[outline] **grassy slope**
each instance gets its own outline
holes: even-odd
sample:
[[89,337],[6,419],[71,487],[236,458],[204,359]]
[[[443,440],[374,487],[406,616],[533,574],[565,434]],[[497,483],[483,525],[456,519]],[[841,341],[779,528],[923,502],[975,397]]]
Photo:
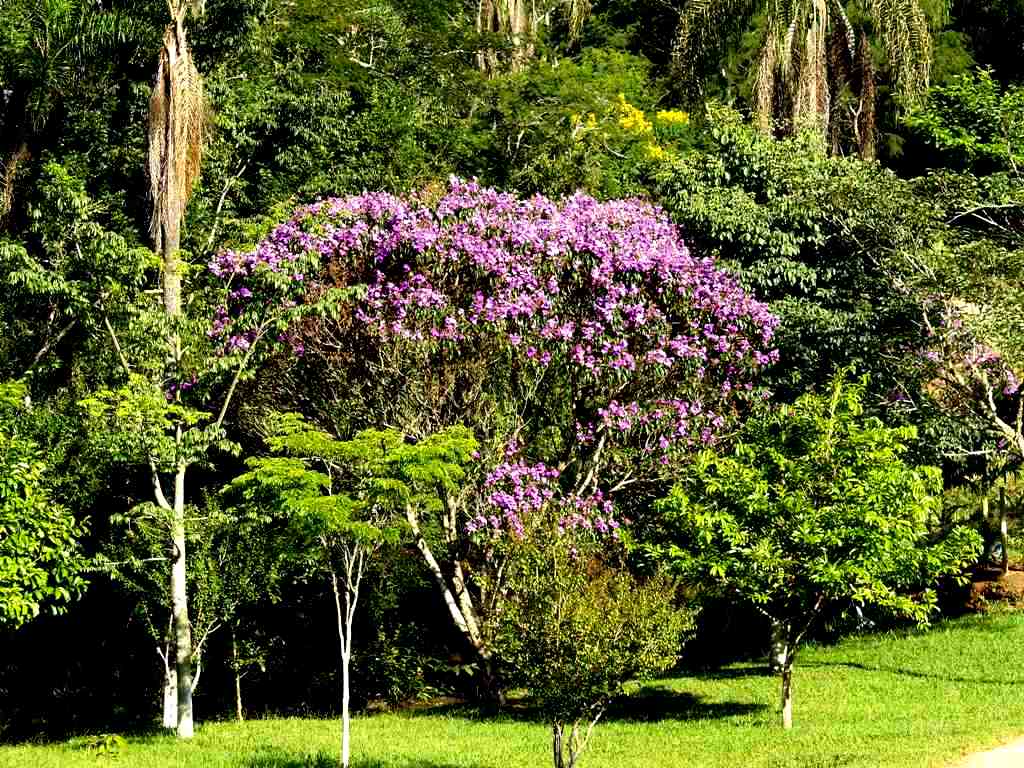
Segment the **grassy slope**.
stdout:
[[[582,767],[649,768],[864,768],[940,766],[968,750],[985,748],[1024,732],[1024,613],[952,621],[920,635],[860,637],[829,648],[808,648],[799,659],[795,679],[795,731],[786,735],[776,724],[777,681],[749,667],[733,667],[715,675],[664,681],[649,687],[598,727]],[[321,768],[335,764],[339,728],[336,721],[289,719],[203,725],[192,743],[178,744],[166,737],[133,738],[116,758],[100,757],[75,743],[0,748],[0,767],[69,768],[103,765],[144,768]],[[548,732],[543,725],[523,718],[482,719],[465,710],[407,712],[355,719],[354,729],[356,768],[531,768],[550,764]]]

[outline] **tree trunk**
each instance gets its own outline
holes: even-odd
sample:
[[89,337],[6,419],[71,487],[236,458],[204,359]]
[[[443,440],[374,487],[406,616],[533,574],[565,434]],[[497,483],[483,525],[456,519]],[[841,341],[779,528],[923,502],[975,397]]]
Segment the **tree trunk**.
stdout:
[[875,70],[870,43],[866,34],[861,33],[858,50],[858,60],[860,72],[860,84],[859,107],[854,126],[858,141],[858,152],[862,160],[874,160],[876,156],[877,134]]
[[491,654],[487,648],[482,635],[479,622],[462,574],[461,566],[456,562],[454,567],[456,590],[452,589],[430,547],[421,532],[417,512],[410,506],[406,507],[406,517],[414,536],[415,544],[435,581],[451,617],[457,628],[473,649],[480,663],[481,671],[481,688],[498,706],[503,703],[504,698],[496,679]]
[[[163,690],[163,728],[170,730],[174,730],[177,726],[177,679],[176,670],[168,662],[165,666],[165,670]],[[167,651],[171,652],[171,646],[169,646]]]
[[792,673],[793,662],[792,655],[788,653],[781,675],[781,706],[782,722],[783,728],[788,730],[792,728]]
[[778,673],[782,671],[789,651],[788,634],[788,628],[785,623],[776,619],[771,619],[771,634],[768,664],[772,672]]
[[13,205],[15,179],[19,166],[30,156],[27,138],[23,136],[10,156],[6,159],[0,180],[0,224],[4,223]]
[[552,727],[553,764],[554,768],[565,768],[564,763],[563,738],[563,728],[561,724],[556,722]]
[[1006,501],[1006,491],[1005,486],[1000,488],[1000,506],[999,510],[1000,542],[1002,551],[1001,564],[1001,571],[1003,575],[1007,575],[1009,566],[1008,547],[1008,531]]
[[170,583],[171,591],[177,682],[177,734],[179,738],[191,738],[194,732],[192,699],[193,687],[193,653],[190,622],[188,612],[186,550],[184,505],[185,477],[185,467],[180,465],[175,476],[175,488],[172,524],[172,541],[174,549],[174,561],[172,566]]
[[237,641],[235,627],[231,627],[231,641],[232,663],[234,674],[235,699],[236,717],[239,722],[244,722],[244,713],[242,699],[241,677],[242,677],[238,659],[238,654]]
[[332,568],[331,579],[335,604],[341,663],[342,679],[342,705],[341,768],[350,768],[351,721],[350,670],[353,642],[354,617],[358,599],[366,554],[360,544],[354,544],[344,552],[345,580],[343,602],[339,587],[337,574]]

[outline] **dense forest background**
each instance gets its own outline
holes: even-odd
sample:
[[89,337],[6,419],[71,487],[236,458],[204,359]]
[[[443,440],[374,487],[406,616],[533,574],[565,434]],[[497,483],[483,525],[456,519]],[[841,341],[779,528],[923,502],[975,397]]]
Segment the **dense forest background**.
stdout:
[[[792,18],[822,38],[820,58],[796,53],[789,68],[765,63],[789,11],[775,3],[654,0],[552,1],[521,21],[467,0],[211,0],[188,21],[188,39],[206,94],[203,165],[180,233],[188,318],[211,318],[212,284],[206,265],[219,251],[249,248],[301,203],[368,190],[400,192],[443,186],[452,175],[528,195],[647,198],[670,213],[693,252],[713,256],[780,316],[779,361],[762,381],[784,402],[825,387],[838,369],[870,375],[866,408],[890,425],[915,425],[914,460],[943,467],[950,517],[973,516],[995,482],[1018,498],[1010,477],[1024,459],[1015,386],[985,390],[978,381],[937,374],[930,314],[942,296],[983,310],[978,325],[1008,361],[1019,361],[1024,342],[1020,313],[1024,256],[1024,0],[828,4],[830,25],[814,28],[815,2]],[[146,724],[159,715],[167,602],[165,541],[148,527],[142,505],[153,496],[150,470],[133,459],[130,419],[116,429],[95,414],[106,393],[124,383],[121,344],[141,351],[154,331],[145,307],[160,290],[160,261],[150,249],[151,194],[147,165],[151,87],[168,11],[161,1],[0,0],[0,380],[25,383],[0,409],[9,431],[32,441],[43,460],[49,502],[71,512],[88,566],[80,598],[0,636],[0,737]],[[334,606],[326,581],[297,575],[236,525],[224,526],[220,488],[244,469],[243,457],[263,453],[262,413],[293,409],[343,438],[375,422],[356,388],[324,356],[279,354],[242,379],[224,423],[232,450],[212,449],[193,465],[189,495],[193,632],[205,642],[195,708],[205,718],[235,715],[237,677],[247,714],[334,712],[339,676]],[[399,548],[375,565],[387,578],[367,577],[352,684],[360,705],[474,691],[473,657],[445,617],[429,574]],[[707,605],[686,661],[699,666],[765,650],[743,627],[761,626],[758,615],[724,603]],[[835,614],[818,630],[824,639],[849,627],[850,617]],[[224,376],[205,393],[212,399],[230,383]]]

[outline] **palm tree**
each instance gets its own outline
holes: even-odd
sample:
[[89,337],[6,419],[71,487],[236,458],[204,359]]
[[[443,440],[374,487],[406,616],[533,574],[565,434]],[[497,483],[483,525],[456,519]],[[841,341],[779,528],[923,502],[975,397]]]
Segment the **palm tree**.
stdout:
[[3,158],[0,170],[0,222],[4,219],[13,205],[15,180],[20,167],[31,155],[33,140],[44,131],[61,100],[74,88],[80,87],[82,76],[95,69],[95,64],[116,44],[125,41],[138,27],[132,20],[117,12],[99,10],[96,4],[87,0],[0,0],[0,127],[6,139],[2,143]]
[[[862,157],[874,156],[875,69],[867,30],[852,23],[843,1],[833,0],[690,0],[681,14],[673,57],[673,70],[681,83],[694,84],[700,59],[719,44],[730,29],[762,12],[765,17],[765,32],[754,81],[753,104],[759,126],[767,132],[779,125],[786,132],[810,127],[837,145],[836,118],[848,119]],[[868,19],[874,36],[886,53],[898,102],[905,107],[914,104],[928,87],[932,57],[929,21],[918,0],[858,0],[857,10]],[[844,106],[848,114],[837,115],[838,96],[846,87],[855,94],[856,106]]]
[[[172,326],[170,355],[175,366],[180,363],[182,351],[179,337],[173,327],[181,313],[181,293],[180,230],[185,211],[200,170],[206,111],[206,102],[201,78],[196,68],[187,44],[184,21],[190,11],[198,13],[202,8],[192,0],[167,0],[172,21],[165,30],[150,102],[148,166],[152,204],[150,232],[155,248],[162,257],[163,285],[163,309]],[[173,671],[168,659],[165,697],[173,687],[176,698],[176,728],[178,737],[189,738],[193,735],[193,648],[188,610],[184,497],[187,460],[182,449],[183,430],[180,424],[175,432],[179,455],[174,470],[174,489],[170,502],[163,491],[159,470],[155,462],[151,462],[156,501],[169,515],[173,558],[170,578],[172,647],[175,653]]]
[[478,65],[483,72],[493,75],[501,73],[503,69],[513,72],[523,71],[533,57],[537,33],[541,25],[548,23],[556,11],[563,14],[568,28],[570,44],[578,41],[583,25],[591,12],[591,0],[477,0],[476,28],[478,33],[500,36],[507,42],[509,50],[507,61],[494,49],[481,50],[478,54]]

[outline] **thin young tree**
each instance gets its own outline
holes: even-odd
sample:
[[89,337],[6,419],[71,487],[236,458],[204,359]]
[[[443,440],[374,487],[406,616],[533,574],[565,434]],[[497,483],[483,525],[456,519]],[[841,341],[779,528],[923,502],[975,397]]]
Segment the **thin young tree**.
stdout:
[[793,669],[797,651],[825,609],[836,604],[867,606],[925,623],[937,605],[933,585],[943,577],[957,578],[978,555],[981,541],[974,531],[961,526],[936,536],[942,477],[937,468],[915,467],[906,462],[907,443],[917,435],[913,427],[890,428],[863,413],[864,382],[848,383],[837,375],[827,394],[802,396],[794,405],[762,409],[745,422],[730,452],[705,451],[698,455],[681,483],[656,506],[664,538],[649,545],[649,552],[667,561],[677,573],[710,592],[738,598],[756,607],[776,626],[781,678],[781,718],[784,729],[793,727]]
[[340,765],[345,768],[351,764],[351,662],[353,655],[354,621],[367,564],[385,544],[397,543],[409,510],[427,505],[439,506],[445,489],[464,475],[464,465],[477,445],[464,428],[453,428],[413,443],[394,430],[366,430],[343,442],[309,424],[295,413],[271,418],[267,445],[278,455],[248,459],[249,471],[234,479],[224,493],[241,507],[282,512],[289,525],[295,558],[311,570],[328,575],[336,613],[342,683],[342,721]]

